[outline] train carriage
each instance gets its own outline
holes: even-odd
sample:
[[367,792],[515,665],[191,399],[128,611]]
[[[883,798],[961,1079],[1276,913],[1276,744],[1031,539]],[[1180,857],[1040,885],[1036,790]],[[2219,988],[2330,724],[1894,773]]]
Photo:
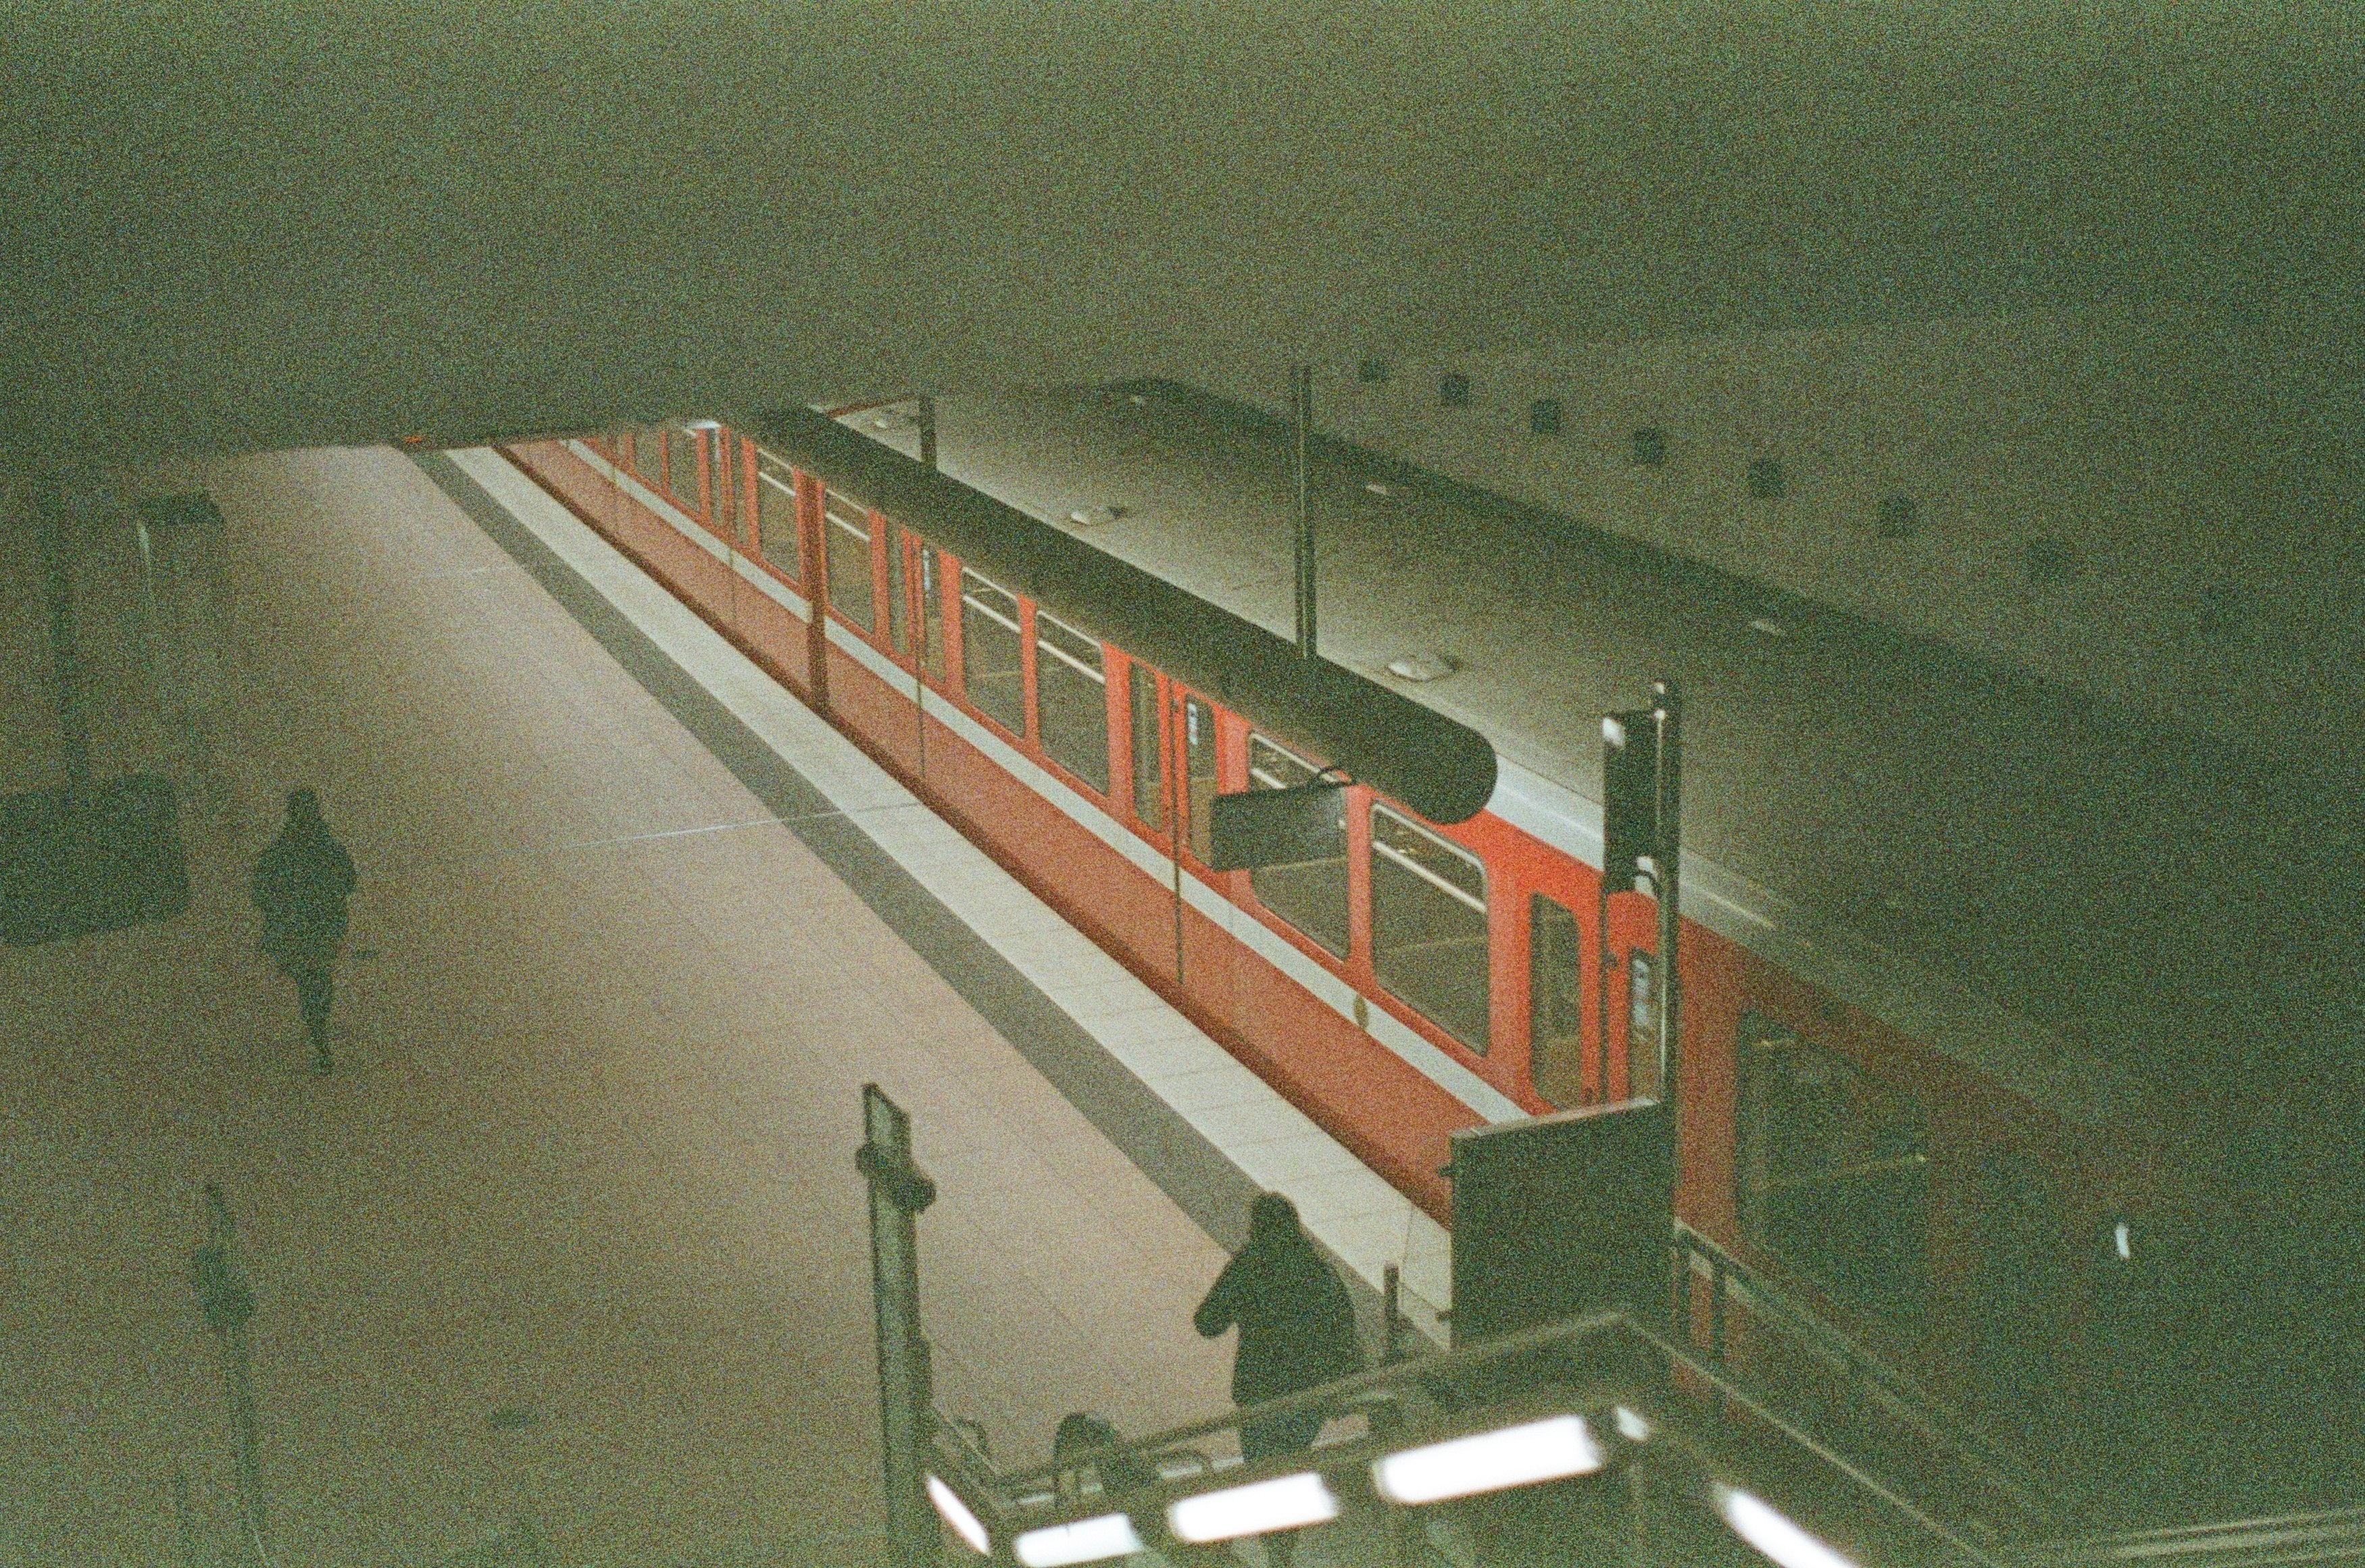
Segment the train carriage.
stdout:
[[[1619,1098],[1645,1088],[1630,1044],[1655,1034],[1656,920],[1647,899],[1620,894],[1597,923],[1599,829],[1584,739],[1657,667],[1713,696],[1691,729],[1710,765],[1687,768],[1687,860],[1677,1216],[1870,1343],[1977,1394],[1979,1366],[2023,1383],[2029,1346],[2088,1311],[2092,1264],[2149,1204],[2155,1136],[2130,1126],[2142,1085],[2064,1045],[2064,1015],[2019,981],[2046,941],[1970,940],[1979,924],[2026,916],[2021,884],[1912,864],[1919,826],[1971,835],[1946,852],[2009,869],[2027,801],[1978,800],[2053,730],[1996,688],[1947,695],[1901,651],[1844,627],[1821,638],[1856,700],[1832,701],[1786,661],[1810,639],[1651,564],[1583,551],[1355,453],[1326,452],[1319,476],[1336,552],[1324,559],[1328,655],[1378,672],[1404,647],[1444,648],[1463,668],[1413,693],[1490,736],[1504,759],[1495,800],[1469,822],[1439,825],[1358,784],[1335,842],[1296,864],[1221,873],[1207,865],[1208,803],[1216,793],[1305,783],[1326,763],[1001,584],[932,543],[926,517],[894,517],[719,423],[683,422],[512,449],[520,464],[1415,1202],[1447,1221],[1446,1139],[1458,1128]],[[1253,619],[1288,613],[1273,433],[1160,387],[1117,387],[953,400],[940,406],[947,474]],[[1865,729],[1865,700],[1894,700],[1902,682],[1951,715],[1962,778],[1944,785],[1915,775],[1929,749],[1884,743]],[[873,439],[915,446],[910,420],[882,408],[844,416]],[[1553,645],[1556,581],[1586,585],[1555,610],[1598,629]],[[1931,932],[1934,886],[1981,906]],[[1786,769],[1775,809],[1751,790],[1754,767]]]

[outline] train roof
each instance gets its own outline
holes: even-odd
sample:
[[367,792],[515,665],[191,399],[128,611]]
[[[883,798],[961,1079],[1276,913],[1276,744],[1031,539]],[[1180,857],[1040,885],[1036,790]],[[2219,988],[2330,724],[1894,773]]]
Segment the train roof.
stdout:
[[[2365,1014],[2352,967],[2365,838],[2357,795],[2262,713],[2248,749],[2180,734],[1877,624],[1768,590],[1333,442],[1314,452],[1322,653],[1487,734],[1508,764],[1504,794],[1572,797],[1580,837],[1600,795],[1600,714],[1640,703],[1654,677],[1673,676],[1685,690],[1687,886],[1709,891],[1743,939],[1918,1036],[1953,1034],[1958,1056],[2091,1120],[2122,1082],[2164,1091],[2205,1081],[2217,1100],[2281,1095],[2295,1070],[2320,1086]],[[939,398],[938,461],[945,473],[1287,637],[1294,632],[1290,432],[1266,416],[1167,384],[1137,384]],[[846,416],[873,439],[915,451],[913,421],[891,409]],[[1424,651],[1446,655],[1452,674],[1417,684],[1390,674],[1390,662]]]

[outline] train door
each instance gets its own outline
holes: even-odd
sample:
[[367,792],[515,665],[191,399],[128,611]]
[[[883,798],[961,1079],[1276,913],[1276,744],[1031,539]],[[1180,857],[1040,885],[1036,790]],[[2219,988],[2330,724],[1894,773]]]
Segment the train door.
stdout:
[[1142,665],[1131,665],[1127,690],[1132,809],[1137,823],[1161,841],[1171,865],[1175,975],[1179,984],[1187,977],[1183,876],[1205,868],[1213,801],[1217,791],[1217,729],[1214,706],[1179,684]]

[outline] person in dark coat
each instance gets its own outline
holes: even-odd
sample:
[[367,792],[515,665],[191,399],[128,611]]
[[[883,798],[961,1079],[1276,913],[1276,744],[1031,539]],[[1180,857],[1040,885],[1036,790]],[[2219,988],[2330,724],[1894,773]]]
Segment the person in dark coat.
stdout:
[[[1227,1265],[1194,1314],[1194,1327],[1202,1337],[1215,1338],[1236,1325],[1240,1328],[1230,1390],[1236,1404],[1247,1407],[1363,1370],[1351,1300],[1339,1278],[1303,1232],[1294,1204],[1278,1193],[1263,1193],[1250,1206],[1250,1239]],[[1240,1429],[1243,1458],[1250,1462],[1310,1446],[1324,1419],[1317,1411],[1245,1422]]]
[[262,946],[295,986],[307,1031],[316,1050],[315,1071],[325,1074],[334,1069],[327,1030],[332,1000],[334,965],[347,931],[347,902],[357,881],[351,857],[326,828],[314,790],[299,788],[286,796],[286,819],[279,836],[264,850],[254,869],[250,896],[263,919]]

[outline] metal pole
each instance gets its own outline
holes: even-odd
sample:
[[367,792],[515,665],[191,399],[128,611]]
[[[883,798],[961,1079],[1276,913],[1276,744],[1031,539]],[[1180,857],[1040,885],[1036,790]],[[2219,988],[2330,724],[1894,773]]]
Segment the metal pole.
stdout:
[[233,1259],[234,1226],[219,1184],[209,1182],[203,1188],[208,1213],[209,1243],[195,1251],[199,1302],[209,1326],[221,1338],[236,1456],[241,1557],[257,1564],[267,1562],[263,1542],[265,1519],[255,1410],[246,1326],[253,1312],[254,1299]]
[[1291,398],[1295,434],[1295,520],[1296,644],[1300,657],[1310,660],[1317,656],[1317,624],[1314,534],[1310,496],[1309,445],[1313,416],[1310,365],[1297,365],[1291,368]]
[[873,1084],[864,1085],[865,1139],[856,1163],[869,1182],[885,1497],[890,1560],[899,1568],[933,1568],[942,1558],[940,1525],[925,1490],[933,1408],[929,1360],[919,1324],[915,1217],[935,1201],[935,1186],[911,1159],[909,1117]]
[[75,541],[68,536],[73,519],[64,496],[54,487],[43,489],[36,498],[45,575],[49,631],[57,691],[57,705],[70,794],[78,801],[89,786],[88,724],[84,704],[73,609],[73,565]]
[[1679,1081],[1680,786],[1680,698],[1673,680],[1653,681],[1653,712],[1656,722],[1656,773],[1654,866],[1659,923],[1659,985],[1658,1098],[1673,1109]]
[[[1608,1070],[1610,1032],[1610,1006],[1609,893],[1607,868],[1597,881],[1597,1028],[1593,1044],[1593,1075],[1592,1092],[1596,1103],[1609,1100]],[[1632,1096],[1633,1089],[1631,1061],[1633,1043],[1630,1040],[1629,1096]]]
[[920,461],[923,466],[933,472],[938,467],[936,401],[932,395],[923,394],[918,397],[917,420],[919,431]]

